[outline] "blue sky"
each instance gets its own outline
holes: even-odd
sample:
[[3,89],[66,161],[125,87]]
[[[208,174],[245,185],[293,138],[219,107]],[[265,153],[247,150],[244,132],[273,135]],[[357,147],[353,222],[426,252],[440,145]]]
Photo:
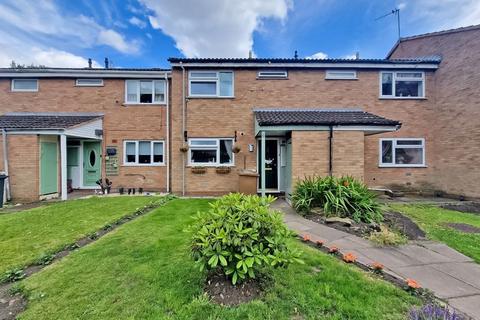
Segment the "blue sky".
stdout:
[[206,57],[247,57],[250,50],[258,57],[292,57],[296,49],[300,57],[339,58],[350,57],[359,51],[361,58],[384,57],[397,39],[397,29],[396,18],[392,15],[379,20],[374,19],[396,8],[401,8],[401,29],[404,36],[480,23],[480,1],[476,0],[264,0],[80,0],[73,1],[46,0],[0,0],[0,66],[8,66],[12,60],[25,64],[30,63],[62,67],[83,67],[90,56],[97,66],[101,66],[105,57],[109,57],[115,67],[168,67],[167,58],[171,56]]

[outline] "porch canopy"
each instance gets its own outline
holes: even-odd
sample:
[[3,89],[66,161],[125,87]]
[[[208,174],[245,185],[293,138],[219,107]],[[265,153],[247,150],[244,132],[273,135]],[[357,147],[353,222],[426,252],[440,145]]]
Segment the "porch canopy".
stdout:
[[8,170],[7,135],[30,135],[28,134],[59,136],[60,140],[61,183],[61,196],[63,200],[67,200],[67,137],[98,140],[102,140],[103,130],[103,114],[99,113],[59,112],[12,112],[0,116],[0,129],[2,130],[5,168]]
[[397,131],[401,126],[401,122],[389,119],[358,109],[322,109],[316,108],[302,109],[298,108],[292,109],[261,109],[254,108],[253,110],[255,117],[255,136],[261,136],[260,161],[260,165],[261,183],[260,190],[263,196],[265,193],[265,136],[283,136],[292,131],[326,131],[330,132],[329,146],[329,158],[330,174],[332,169],[332,137],[334,131],[360,131],[367,135]]

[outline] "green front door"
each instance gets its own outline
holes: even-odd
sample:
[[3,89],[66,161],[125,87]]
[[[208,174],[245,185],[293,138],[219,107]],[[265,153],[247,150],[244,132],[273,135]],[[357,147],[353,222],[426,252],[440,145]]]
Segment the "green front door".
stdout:
[[41,147],[40,156],[40,194],[42,195],[54,193],[58,192],[58,157],[57,142],[41,142],[40,149]]
[[84,141],[83,144],[83,186],[96,186],[96,181],[101,178],[101,142],[96,141],[92,142],[88,141]]

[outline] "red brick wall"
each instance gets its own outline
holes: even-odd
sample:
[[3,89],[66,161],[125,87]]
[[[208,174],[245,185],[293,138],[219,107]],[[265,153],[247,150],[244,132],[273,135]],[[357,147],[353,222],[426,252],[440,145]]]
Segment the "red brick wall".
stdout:
[[[131,167],[123,166],[123,140],[166,140],[166,105],[154,105],[150,106],[138,105],[124,105],[125,83],[123,79],[104,79],[104,87],[75,87],[75,79],[39,79],[39,92],[10,92],[10,79],[0,79],[0,109],[2,114],[8,112],[97,112],[105,114],[103,124],[104,128],[103,147],[114,146],[118,148],[118,154],[120,163],[118,176],[107,177],[113,181],[114,188],[121,187],[142,187],[146,190],[154,190],[164,191],[166,187],[166,166],[144,167]],[[12,148],[17,148],[12,142]],[[103,175],[105,172],[103,165]]]
[[[325,80],[325,73],[321,70],[289,70],[289,80],[256,80],[256,70],[240,69],[235,71],[235,98],[189,98],[186,108],[186,128],[189,137],[233,137],[236,130],[239,138],[238,143],[242,150],[237,156],[236,165],[229,178],[219,177],[214,173],[192,176],[187,168],[185,177],[187,193],[216,192],[226,192],[236,189],[237,171],[245,166],[249,169],[256,169],[256,152],[247,152],[247,144],[255,144],[254,129],[254,119],[252,109],[264,107],[269,108],[359,108],[392,119],[401,121],[404,125],[398,132],[369,136],[364,139],[364,145],[353,146],[352,154],[358,154],[361,147],[365,149],[364,181],[371,186],[392,186],[406,188],[428,185],[432,170],[433,161],[432,136],[431,125],[434,120],[433,72],[426,72],[426,99],[410,100],[379,99],[379,71],[358,71],[358,80]],[[412,169],[406,168],[384,169],[378,167],[378,141],[379,137],[395,137],[426,138],[426,154],[428,167]],[[182,73],[180,69],[174,69],[172,73],[173,88],[172,93],[172,187],[175,192],[182,192],[182,154],[179,149],[183,143],[182,120]],[[351,145],[358,142],[357,136]],[[358,171],[351,173],[361,176]],[[306,155],[311,150],[305,150]]]
[[[401,58],[439,54],[443,57],[439,69],[436,73],[431,85],[435,91],[435,101],[434,120],[429,123],[433,135],[435,139],[429,143],[432,147],[429,164],[434,169],[431,175],[423,180],[432,182],[435,189],[442,190],[450,194],[463,195],[473,197],[480,197],[480,172],[478,165],[477,157],[480,152],[480,128],[479,124],[480,112],[480,96],[479,92],[480,74],[480,29],[419,38],[401,43],[392,54],[392,58]],[[418,170],[411,170],[413,176]]]

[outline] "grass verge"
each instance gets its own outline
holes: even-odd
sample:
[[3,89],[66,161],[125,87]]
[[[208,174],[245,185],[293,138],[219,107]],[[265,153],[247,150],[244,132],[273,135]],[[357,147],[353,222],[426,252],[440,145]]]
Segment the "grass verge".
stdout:
[[56,203],[36,208],[18,212],[0,215],[0,250],[1,254],[0,265],[0,275],[4,274],[6,271],[34,263],[47,255],[57,251],[79,239],[107,225],[149,203],[156,198],[139,196],[137,197],[93,197],[88,199],[74,200]]
[[208,199],[177,199],[147,215],[120,227],[91,245],[74,252],[66,258],[21,282],[30,303],[20,319],[223,319],[404,319],[408,308],[419,301],[409,294],[350,265],[346,265],[331,257],[292,239],[291,244],[302,250],[305,265],[293,265],[286,269],[275,270],[273,274],[274,281],[262,298],[240,306],[229,308],[213,304],[202,294],[206,273],[198,272],[189,254],[190,235],[183,230],[191,222],[194,212],[208,209]]
[[480,233],[464,233],[446,225],[449,223],[461,223],[480,228],[480,215],[478,215],[449,210],[429,205],[403,205],[391,204],[390,206],[395,210],[400,212],[406,215],[415,221],[426,233],[428,238],[443,242],[452,248],[474,259],[478,263],[480,263]]

